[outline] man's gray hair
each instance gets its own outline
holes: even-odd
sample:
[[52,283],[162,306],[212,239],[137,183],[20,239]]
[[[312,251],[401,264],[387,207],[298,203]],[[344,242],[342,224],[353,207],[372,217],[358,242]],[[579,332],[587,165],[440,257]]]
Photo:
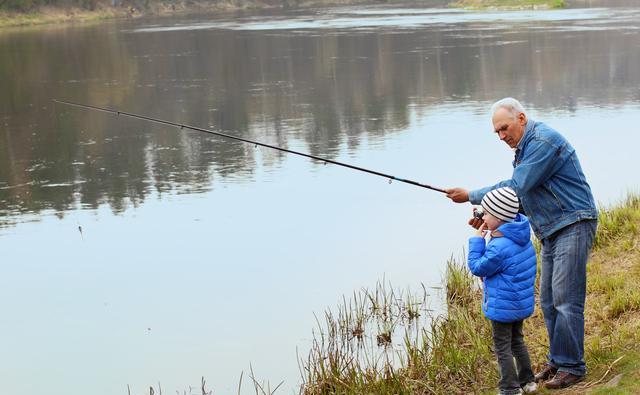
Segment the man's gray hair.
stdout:
[[520,112],[526,115],[524,108],[520,102],[514,98],[510,97],[506,97],[494,103],[491,108],[491,116],[493,116],[499,109],[503,108],[509,111],[514,118],[516,118]]

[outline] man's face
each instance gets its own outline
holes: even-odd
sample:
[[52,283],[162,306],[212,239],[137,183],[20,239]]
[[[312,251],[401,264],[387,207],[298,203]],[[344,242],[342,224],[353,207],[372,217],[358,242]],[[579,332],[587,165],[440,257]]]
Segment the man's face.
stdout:
[[494,114],[492,120],[495,132],[498,134],[499,138],[512,148],[516,148],[517,145],[522,137],[523,136],[527,120],[525,114],[520,113],[514,118],[510,111],[501,107]]

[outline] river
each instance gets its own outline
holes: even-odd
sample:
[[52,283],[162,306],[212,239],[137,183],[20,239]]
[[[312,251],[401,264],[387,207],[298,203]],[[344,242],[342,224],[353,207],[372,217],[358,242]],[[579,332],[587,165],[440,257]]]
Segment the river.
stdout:
[[294,394],[300,382],[297,358],[305,356],[317,315],[361,287],[372,287],[383,278],[400,289],[419,289],[421,282],[432,291],[435,305],[447,258],[462,256],[469,230],[465,223],[471,207],[453,204],[440,193],[335,166],[198,133],[52,103],[55,98],[114,108],[205,128],[294,149],[440,187],[480,187],[509,177],[512,152],[492,132],[488,111],[493,101],[509,95],[520,99],[533,117],[561,130],[577,150],[597,200],[607,206],[639,186],[640,8],[593,6],[585,0],[585,8],[544,11],[468,11],[383,5],[122,20],[92,25],[69,25],[0,31],[0,307],[2,391],[15,395],[39,393],[108,395],[149,393],[149,385],[168,393],[200,393],[201,376],[216,394],[236,394],[241,371],[245,374],[244,394],[254,393],[246,376],[251,365],[257,378],[275,385],[285,380],[278,393]]

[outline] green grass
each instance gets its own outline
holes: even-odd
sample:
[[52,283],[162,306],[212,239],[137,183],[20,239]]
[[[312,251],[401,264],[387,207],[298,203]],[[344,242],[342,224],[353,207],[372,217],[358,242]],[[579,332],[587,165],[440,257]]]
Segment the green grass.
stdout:
[[[599,227],[594,246],[597,250],[611,246],[612,242],[617,242],[614,247],[616,249],[622,247],[623,250],[629,250],[633,248],[640,228],[640,195],[628,194],[623,203],[614,209],[601,208],[599,215]],[[635,244],[636,249],[638,244]]]
[[563,0],[458,0],[453,2],[449,5],[453,7],[476,9],[490,9],[494,8],[509,9],[524,9],[529,8],[542,9],[565,8],[567,3]]
[[[435,313],[429,309],[430,296],[424,288],[420,294],[396,292],[390,284],[378,284],[375,289],[356,292],[350,300],[345,298],[336,315],[328,310],[314,333],[313,347],[301,365],[304,380],[302,395],[347,394],[453,394],[460,393],[493,394],[497,385],[498,373],[493,353],[489,321],[481,313],[481,292],[477,279],[470,275],[465,262],[452,259],[448,262],[444,289],[445,313]],[[552,392],[541,390],[540,394],[618,394],[640,393],[640,234],[640,196],[631,193],[620,205],[608,209],[600,208],[600,223],[588,269],[588,291],[585,315],[585,357],[589,370],[586,380],[571,388]],[[533,316],[525,321],[525,334],[534,368],[541,368],[548,350],[548,342],[542,315],[538,305]],[[389,343],[376,341],[382,333],[388,334]],[[619,374],[619,382],[612,382],[610,388],[604,386]]]
[[29,12],[12,12],[0,11],[0,27],[34,26],[39,25],[47,25],[72,22],[92,22],[119,17],[123,17],[128,14],[123,10],[115,9],[99,9],[91,11],[76,9],[67,9],[44,8]]

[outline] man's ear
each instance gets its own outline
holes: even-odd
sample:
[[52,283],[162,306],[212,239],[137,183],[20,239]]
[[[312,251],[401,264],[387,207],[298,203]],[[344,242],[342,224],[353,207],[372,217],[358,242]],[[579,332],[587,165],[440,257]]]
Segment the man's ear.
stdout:
[[527,121],[527,119],[526,114],[522,113],[519,113],[518,115],[518,119],[519,123],[523,126],[526,125]]

